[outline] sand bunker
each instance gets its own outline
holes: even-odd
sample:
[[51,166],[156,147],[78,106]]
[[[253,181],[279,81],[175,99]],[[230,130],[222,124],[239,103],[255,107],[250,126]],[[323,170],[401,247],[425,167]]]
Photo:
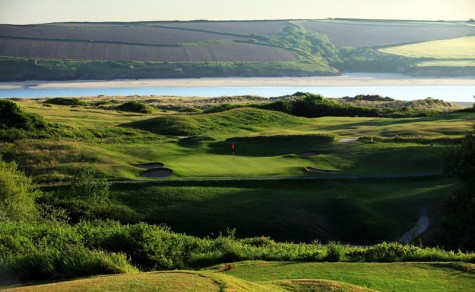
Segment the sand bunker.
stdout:
[[318,169],[311,167],[304,167],[305,172],[311,173],[324,174],[337,174],[337,171],[332,170],[328,170]]
[[317,155],[320,154],[315,151],[306,151],[308,152],[302,152],[297,154],[300,156],[304,156],[304,157]]
[[164,167],[164,164],[160,162],[151,162],[153,163],[149,163],[139,164],[135,165],[136,167],[146,169],[160,168]]
[[136,167],[145,169],[147,169],[138,175],[141,177],[158,178],[165,177],[169,176],[173,174],[172,170],[168,168],[164,168],[164,164],[160,162],[153,162],[151,163],[137,164]]
[[350,138],[346,139],[341,139],[337,142],[340,143],[354,143],[358,141],[358,139],[356,138]]
[[166,168],[153,168],[145,171],[140,174],[141,177],[147,177],[154,178],[171,176],[173,173],[174,172],[170,169]]

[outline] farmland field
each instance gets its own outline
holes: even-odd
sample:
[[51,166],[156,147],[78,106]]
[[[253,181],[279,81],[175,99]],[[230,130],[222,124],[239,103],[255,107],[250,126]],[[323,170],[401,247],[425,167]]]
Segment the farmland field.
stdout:
[[298,58],[289,51],[283,49],[251,44],[228,42],[204,45],[167,47],[100,43],[88,42],[49,41],[37,40],[1,39],[0,55],[5,55],[30,58],[63,59],[90,60],[112,60],[135,61],[178,62],[230,62],[237,61],[260,62],[285,61],[294,61]]
[[63,40],[68,41],[72,40],[90,42],[98,42],[105,41],[110,42],[133,43],[146,44],[169,45],[202,41],[214,41],[228,39],[236,39],[245,40],[245,38],[241,38],[234,36],[225,36],[221,34],[217,34],[193,31],[193,32],[168,28],[143,26],[123,25],[101,25],[97,24],[96,26],[91,25],[86,28],[81,26],[77,27],[73,26],[51,26],[47,25],[39,26],[20,26],[0,25],[0,36],[28,38],[52,40]]
[[380,51],[385,53],[399,55],[412,58],[420,58],[449,59],[453,60],[462,59],[475,59],[475,36],[458,38],[425,42],[408,45],[399,46],[380,49]]
[[[332,76],[347,72],[380,72],[403,73],[410,75],[451,76],[472,76],[472,67],[462,67],[462,63],[453,63],[449,66],[417,66],[418,60],[409,54],[396,55],[383,53],[377,50],[383,47],[473,35],[475,27],[463,22],[370,21],[364,20],[308,20],[290,21],[284,20],[262,21],[189,21],[101,23],[58,23],[22,26],[0,25],[0,80],[15,81],[32,79],[44,80],[173,78],[225,77],[236,76]],[[88,64],[73,64],[70,60],[80,60]],[[447,51],[444,56],[452,58],[451,52]],[[124,62],[107,64],[102,61]],[[143,64],[133,64],[139,61]]]
[[276,34],[282,31],[289,23],[285,21],[237,21],[231,22],[211,21],[209,22],[168,22],[158,23],[158,24],[169,27],[173,27],[191,29],[196,29],[219,32],[243,35],[261,35]]
[[475,33],[475,27],[466,25],[465,23],[460,23],[398,22],[387,21],[383,22],[357,21],[325,20],[319,21],[304,21],[296,23],[308,29],[327,35],[332,42],[339,48],[347,46],[357,47],[387,46],[387,45],[413,42],[417,42],[460,37],[470,35]]

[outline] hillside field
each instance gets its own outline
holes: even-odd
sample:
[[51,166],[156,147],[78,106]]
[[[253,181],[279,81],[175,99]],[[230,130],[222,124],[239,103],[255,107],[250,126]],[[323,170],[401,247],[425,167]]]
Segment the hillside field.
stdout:
[[379,21],[340,19],[334,20],[320,20],[296,22],[308,29],[327,35],[332,42],[339,48],[350,46],[357,48],[363,47],[384,46],[406,43],[420,42],[460,37],[470,35],[475,32],[474,28],[462,22],[449,23],[437,22],[386,21]]
[[399,55],[414,58],[426,58],[450,60],[471,59],[475,59],[475,36],[469,36],[471,37],[466,37],[444,40],[440,40],[400,46],[385,48],[379,50],[385,53]]
[[[460,51],[431,49],[441,43],[446,44],[453,38],[469,39],[475,33],[475,27],[463,22],[372,21],[363,20],[325,19],[327,20],[231,21],[153,22],[119,23],[58,23],[22,26],[0,25],[0,81],[34,80],[119,79],[247,76],[317,76],[338,75],[344,72],[385,72],[435,76],[471,76],[472,69],[467,69],[466,63],[451,63],[449,67],[441,64],[434,66],[417,66],[419,54],[396,48],[401,45],[423,46],[418,50],[436,52],[428,56],[436,55],[448,59],[460,57],[469,58],[465,52],[461,55]],[[470,43],[466,50],[470,56]],[[467,43],[459,41],[456,46]]]

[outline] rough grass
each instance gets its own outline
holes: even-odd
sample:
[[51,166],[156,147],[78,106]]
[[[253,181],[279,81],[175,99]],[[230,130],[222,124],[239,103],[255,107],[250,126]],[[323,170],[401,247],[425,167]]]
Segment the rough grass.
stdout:
[[166,223],[176,231],[201,236],[216,234],[229,228],[237,228],[237,236],[244,237],[266,235],[281,241],[311,241],[315,239],[348,241],[354,243],[372,243],[396,239],[412,227],[422,213],[431,215],[444,200],[452,193],[454,186],[452,180],[429,180],[337,181],[333,182],[315,181],[267,181],[263,180],[247,181],[237,181],[193,182],[164,182],[152,184],[118,184],[114,185],[112,194],[114,198],[124,203],[145,216],[146,221],[156,223]]
[[[40,141],[14,144],[2,147],[4,155],[12,155],[23,162],[19,165],[24,169],[37,168],[36,172],[27,172],[31,175],[54,173],[56,177],[65,177],[75,169],[92,163],[111,178],[138,179],[140,171],[134,164],[160,161],[175,172],[173,177],[226,177],[275,175],[280,176],[304,176],[303,167],[308,166],[321,169],[338,170],[340,175],[373,175],[395,173],[435,172],[439,170],[445,146],[437,144],[437,139],[450,141],[461,137],[470,130],[475,116],[471,113],[452,113],[428,117],[391,119],[387,118],[326,117],[309,119],[296,117],[278,112],[248,108],[242,108],[214,114],[183,114],[159,112],[147,115],[91,108],[72,108],[63,106],[43,107],[41,101],[25,100],[20,103],[27,110],[44,116],[47,121],[63,123],[81,133],[96,133],[98,139],[62,142],[74,147],[74,160],[68,159],[69,151],[55,150],[50,147],[55,141]],[[342,144],[317,141],[315,136],[343,138],[371,137],[388,139],[399,138],[390,143],[358,143]],[[198,134],[194,137],[183,139],[159,136],[154,132],[176,134]],[[319,155],[301,156],[301,152],[313,152]],[[235,143],[234,160],[230,146]],[[436,143],[432,148],[429,143]]]
[[432,41],[400,46],[380,49],[381,52],[415,58],[424,58],[447,59],[475,59],[475,36],[468,36],[466,37],[443,40]]

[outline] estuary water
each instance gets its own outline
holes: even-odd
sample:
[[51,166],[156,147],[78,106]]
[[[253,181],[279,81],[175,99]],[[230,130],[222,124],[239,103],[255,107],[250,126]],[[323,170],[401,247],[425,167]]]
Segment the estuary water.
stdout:
[[322,95],[326,97],[335,97],[354,96],[360,94],[377,94],[403,100],[423,99],[429,97],[455,102],[474,102],[475,90],[475,78],[412,78],[400,75],[386,74],[347,74],[342,76],[330,77],[295,77],[273,78],[211,78],[189,79],[155,79],[133,80],[44,82],[46,81],[0,82],[0,98],[31,98],[54,97],[107,96],[131,96],[135,95],[144,96],[154,95],[161,96],[180,96],[189,97],[196,96],[211,97],[245,95],[255,95],[265,97],[274,97],[293,94],[298,91],[309,92]]

